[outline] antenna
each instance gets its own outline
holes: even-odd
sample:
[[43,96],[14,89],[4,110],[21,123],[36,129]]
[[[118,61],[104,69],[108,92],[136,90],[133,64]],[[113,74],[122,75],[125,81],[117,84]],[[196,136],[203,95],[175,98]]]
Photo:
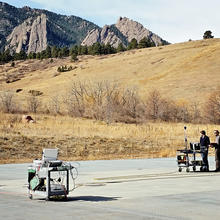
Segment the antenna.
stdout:
[[186,133],[187,128],[188,127],[184,126],[184,136],[185,148],[187,151],[187,131]]

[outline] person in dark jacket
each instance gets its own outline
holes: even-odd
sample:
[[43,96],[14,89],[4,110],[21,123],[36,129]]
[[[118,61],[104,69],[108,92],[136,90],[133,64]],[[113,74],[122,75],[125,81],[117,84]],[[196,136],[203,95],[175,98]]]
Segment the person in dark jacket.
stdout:
[[203,171],[209,171],[208,153],[208,149],[210,144],[210,140],[208,136],[207,136],[205,131],[203,130],[199,133],[201,133],[200,141],[201,151],[201,155],[203,163]]
[[216,142],[211,144],[212,145],[210,146],[215,148],[215,154],[216,170],[214,171],[219,172],[220,172],[220,139],[219,132],[218,130],[214,130],[214,134],[216,137]]

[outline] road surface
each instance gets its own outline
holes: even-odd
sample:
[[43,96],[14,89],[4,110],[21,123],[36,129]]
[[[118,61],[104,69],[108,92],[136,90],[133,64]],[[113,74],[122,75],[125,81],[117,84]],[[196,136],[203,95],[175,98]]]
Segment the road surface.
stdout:
[[[0,215],[2,220],[8,220],[15,219],[28,220],[81,219],[184,219],[210,219],[214,220],[220,218],[220,173],[211,172],[207,173],[193,172],[187,173],[184,171],[178,174],[175,158],[168,159],[154,159],[132,160],[100,161],[86,161],[77,163],[79,174],[76,184],[77,188],[69,194],[68,201],[61,201],[57,200],[47,201],[41,198],[35,198],[31,201],[27,195],[27,168],[29,164],[22,164],[0,165]],[[214,169],[214,159],[210,159],[211,169]]]

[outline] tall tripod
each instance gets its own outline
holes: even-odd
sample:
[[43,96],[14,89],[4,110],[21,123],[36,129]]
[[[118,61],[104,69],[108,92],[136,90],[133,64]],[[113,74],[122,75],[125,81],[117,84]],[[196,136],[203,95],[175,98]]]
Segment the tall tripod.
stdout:
[[188,127],[184,126],[184,136],[185,148],[187,151],[187,144],[188,146],[187,141],[188,143],[187,136],[187,131],[186,133],[187,128]]

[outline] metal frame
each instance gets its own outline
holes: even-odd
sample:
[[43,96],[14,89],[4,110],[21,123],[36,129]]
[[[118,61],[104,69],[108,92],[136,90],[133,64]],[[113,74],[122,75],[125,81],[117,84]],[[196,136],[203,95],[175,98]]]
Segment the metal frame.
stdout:
[[[42,196],[45,197],[46,200],[51,200],[49,199],[53,196],[64,196],[65,199],[67,199],[67,195],[69,194],[69,171],[68,169],[63,167],[62,169],[59,169],[56,167],[52,168],[48,168],[46,178],[46,191],[35,190],[31,190],[29,185],[29,192],[28,190],[29,198],[32,199],[34,195]],[[63,190],[51,190],[51,173],[54,172],[61,172],[59,171],[66,172],[66,185],[63,185]]]
[[[196,160],[196,156],[197,154],[201,155],[202,151],[190,150],[185,149],[183,150],[177,150],[177,163],[179,170],[180,173],[184,167],[185,169],[186,167],[186,172],[189,172],[190,171],[190,167],[194,167],[193,168],[194,173],[196,171],[196,167],[200,167],[200,171],[201,171],[202,165],[202,160]],[[179,162],[178,160],[178,156],[185,156],[186,158],[185,162]],[[191,160],[189,159],[192,157],[192,159]],[[191,157],[190,157],[191,154],[192,156]],[[201,164],[198,164],[199,163]]]

